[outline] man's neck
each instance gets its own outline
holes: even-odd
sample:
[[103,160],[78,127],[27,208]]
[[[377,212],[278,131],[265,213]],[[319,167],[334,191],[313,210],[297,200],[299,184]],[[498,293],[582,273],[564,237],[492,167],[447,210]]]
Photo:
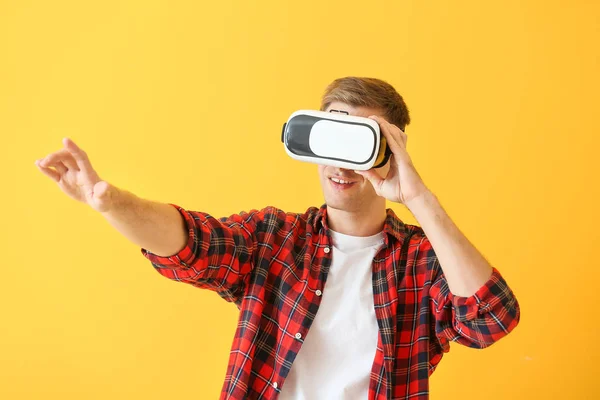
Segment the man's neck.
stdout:
[[386,214],[385,202],[382,207],[373,207],[368,210],[355,212],[337,209],[327,206],[327,220],[329,228],[335,231],[346,235],[363,237],[375,235],[383,230],[384,224],[386,218]]

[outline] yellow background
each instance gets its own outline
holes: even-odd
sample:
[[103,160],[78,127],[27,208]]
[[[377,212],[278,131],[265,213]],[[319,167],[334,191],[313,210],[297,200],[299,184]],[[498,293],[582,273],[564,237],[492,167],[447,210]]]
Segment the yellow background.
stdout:
[[[61,138],[68,135],[86,150],[102,178],[144,197],[222,216],[271,204],[296,213],[323,202],[316,166],[291,160],[279,142],[282,123],[297,109],[318,107],[323,88],[335,78],[351,75],[378,77],[392,83],[408,102],[413,122],[408,128],[408,149],[420,173],[462,230],[507,279],[520,301],[523,319],[513,334],[483,352],[454,345],[431,379],[431,399],[590,399],[600,395],[597,373],[599,317],[598,202],[600,7],[597,1],[387,1],[204,2],[194,1],[4,1],[0,1],[0,108],[1,160],[0,393],[0,399],[216,399],[220,391],[237,318],[236,308],[210,292],[166,280],[156,273],[138,250],[88,207],[70,200],[34,166],[34,160],[61,148]],[[389,204],[407,224],[416,221],[401,205]]]

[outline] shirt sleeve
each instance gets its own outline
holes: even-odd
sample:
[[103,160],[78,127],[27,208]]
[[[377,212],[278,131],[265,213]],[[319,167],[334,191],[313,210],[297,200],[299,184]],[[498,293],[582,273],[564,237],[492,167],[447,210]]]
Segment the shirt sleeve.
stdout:
[[512,291],[498,270],[494,267],[491,277],[470,297],[455,296],[450,290],[443,272],[432,248],[428,251],[428,261],[432,274],[432,285],[430,290],[431,308],[435,324],[435,333],[445,349],[449,340],[454,341],[473,348],[486,348],[508,334],[517,326],[520,319],[520,308],[517,300]]
[[242,296],[250,274],[254,266],[254,258],[257,240],[257,234],[267,209],[244,212],[217,219],[206,213],[186,210],[174,204],[169,204],[178,210],[183,217],[188,234],[188,240],[186,246],[176,254],[169,256],[159,256],[143,248],[141,252],[152,264],[155,269],[163,276],[170,279],[217,292],[221,297],[230,302],[238,303]]

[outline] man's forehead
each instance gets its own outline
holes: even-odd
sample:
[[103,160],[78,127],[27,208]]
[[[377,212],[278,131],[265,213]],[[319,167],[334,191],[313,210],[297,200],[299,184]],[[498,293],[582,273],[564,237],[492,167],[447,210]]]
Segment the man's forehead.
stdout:
[[339,102],[334,102],[329,105],[326,111],[331,112],[336,111],[348,113],[350,115],[365,117],[373,115],[381,115],[383,114],[381,110],[375,108],[362,106],[354,106]]

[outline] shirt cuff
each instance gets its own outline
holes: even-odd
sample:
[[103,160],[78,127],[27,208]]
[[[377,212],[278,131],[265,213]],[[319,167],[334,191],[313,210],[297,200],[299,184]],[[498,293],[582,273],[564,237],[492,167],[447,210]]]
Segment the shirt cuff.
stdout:
[[200,241],[197,235],[201,230],[196,228],[197,221],[190,212],[175,204],[167,203],[176,208],[183,217],[184,219],[185,227],[188,233],[188,240],[186,246],[177,253],[170,256],[159,256],[143,248],[141,250],[142,254],[158,268],[174,268],[189,267],[197,257],[197,253],[199,250],[199,245]]
[[461,322],[474,320],[478,318],[482,315],[495,309],[499,306],[505,307],[514,301],[514,297],[506,282],[497,269],[493,267],[492,275],[484,285],[476,291],[476,293],[469,297],[455,296],[450,291],[450,297],[454,307],[456,319]]

